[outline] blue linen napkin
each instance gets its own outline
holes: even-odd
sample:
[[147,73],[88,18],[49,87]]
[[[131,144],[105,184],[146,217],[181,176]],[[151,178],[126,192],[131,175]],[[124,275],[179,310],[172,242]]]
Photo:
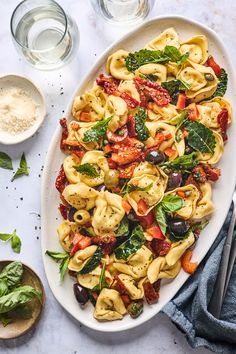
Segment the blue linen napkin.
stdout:
[[213,292],[218,271],[220,264],[221,256],[231,216],[231,211],[230,211],[220,232],[210,250],[196,271],[187,281],[174,298],[163,308],[163,312],[167,315],[180,330],[184,332],[189,343],[193,348],[197,348],[203,346],[216,353],[232,354],[236,353],[236,264],[235,264],[221,311],[220,319],[216,319],[212,314],[208,312],[207,307]]

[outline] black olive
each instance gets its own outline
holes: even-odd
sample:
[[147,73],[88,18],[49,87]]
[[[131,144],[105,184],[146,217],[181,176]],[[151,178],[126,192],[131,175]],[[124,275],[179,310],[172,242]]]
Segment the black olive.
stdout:
[[103,184],[102,184],[97,187],[96,188],[97,191],[102,192],[100,191],[105,191],[106,190],[106,186]]
[[194,152],[194,148],[193,150],[190,146],[187,145],[185,148],[185,155],[188,155]]
[[173,172],[169,174],[168,179],[167,190],[172,190],[180,186],[182,182],[182,176],[181,172]]
[[164,153],[158,150],[151,150],[153,151],[149,151],[146,155],[146,161],[150,162],[152,164],[159,164],[165,161],[165,157]]
[[72,207],[71,206],[69,210],[68,217],[69,221],[74,222],[74,213],[78,210],[76,208]]
[[74,283],[73,287],[75,298],[76,296],[76,299],[80,305],[84,306],[89,299],[88,293],[86,289],[80,286],[78,283]]
[[188,230],[189,229],[189,225],[185,220],[178,218],[173,218],[168,220],[168,225],[170,232],[178,236],[181,235],[185,234]]

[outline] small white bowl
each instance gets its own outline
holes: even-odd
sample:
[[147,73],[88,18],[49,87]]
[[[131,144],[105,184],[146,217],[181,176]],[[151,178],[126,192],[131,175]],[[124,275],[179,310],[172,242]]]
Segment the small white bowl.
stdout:
[[45,117],[46,113],[46,108],[45,99],[43,94],[41,90],[29,79],[25,77],[18,75],[12,74],[8,74],[0,77],[0,90],[4,89],[17,88],[21,89],[27,92],[36,104],[36,119],[33,125],[28,129],[22,132],[16,134],[12,134],[7,132],[0,131],[0,143],[8,145],[16,144],[21,142],[29,138],[38,130],[42,123]]

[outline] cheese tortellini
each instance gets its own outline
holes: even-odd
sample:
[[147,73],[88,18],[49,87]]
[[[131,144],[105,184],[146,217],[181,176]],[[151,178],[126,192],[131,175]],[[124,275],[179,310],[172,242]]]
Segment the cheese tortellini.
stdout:
[[98,246],[92,245],[84,249],[80,250],[78,250],[70,260],[68,266],[69,270],[76,271],[74,272],[79,272],[85,265],[88,261],[94,254]]
[[85,164],[89,164],[96,168],[96,171],[99,175],[95,177],[80,173],[80,181],[84,183],[88,186],[93,187],[97,186],[103,183],[104,181],[105,174],[109,171],[109,167],[107,161],[108,160],[104,157],[104,153],[101,151],[90,151],[86,152],[81,161],[81,165]]
[[191,38],[186,41],[182,42],[180,46],[180,50],[183,54],[188,53],[189,55],[188,59],[195,63],[200,64],[204,64],[206,61],[208,57],[208,44],[206,36],[202,35],[198,35]]
[[106,320],[110,321],[111,320],[115,320],[122,319],[124,315],[127,311],[121,298],[119,292],[113,289],[108,289],[104,288],[99,295],[96,304],[94,313],[94,317],[99,320],[101,321]]
[[155,38],[146,45],[145,48],[151,50],[163,50],[167,45],[172,46],[179,48],[180,44],[179,41],[179,37],[177,33],[174,28],[171,27],[162,32],[159,36]]
[[125,64],[125,59],[128,55],[130,53],[124,50],[119,50],[109,56],[107,61],[107,65],[106,66],[108,74],[111,74],[114,78],[122,80],[126,80],[133,79],[134,75],[134,74],[128,71]]
[[182,187],[179,187],[170,192],[166,193],[172,195],[178,195],[178,192],[183,193],[184,197],[183,198],[184,202],[184,206],[180,209],[175,212],[177,216],[178,216],[184,219],[190,219],[193,215],[195,211],[197,202],[199,198],[199,192],[195,185],[190,184]]
[[82,209],[90,210],[90,209],[94,208],[96,199],[97,198],[99,193],[94,189],[81,182],[77,183],[66,186],[63,192],[63,196],[67,202],[68,203],[75,208],[79,210]]

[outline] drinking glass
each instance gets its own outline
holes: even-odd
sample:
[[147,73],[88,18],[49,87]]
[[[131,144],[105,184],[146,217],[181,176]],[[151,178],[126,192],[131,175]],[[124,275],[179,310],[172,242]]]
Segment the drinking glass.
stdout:
[[17,50],[22,53],[29,63],[30,63],[38,69],[45,70],[49,70],[57,68],[66,63],[72,56],[78,47],[79,39],[79,34],[78,29],[74,21],[68,16],[65,13],[61,6],[53,0],[24,0],[17,6],[12,15],[10,25],[12,34]]
[[92,4],[96,11],[101,15],[107,20],[111,22],[131,24],[135,22],[138,22],[144,19],[147,15],[150,9],[150,0],[92,0]]

